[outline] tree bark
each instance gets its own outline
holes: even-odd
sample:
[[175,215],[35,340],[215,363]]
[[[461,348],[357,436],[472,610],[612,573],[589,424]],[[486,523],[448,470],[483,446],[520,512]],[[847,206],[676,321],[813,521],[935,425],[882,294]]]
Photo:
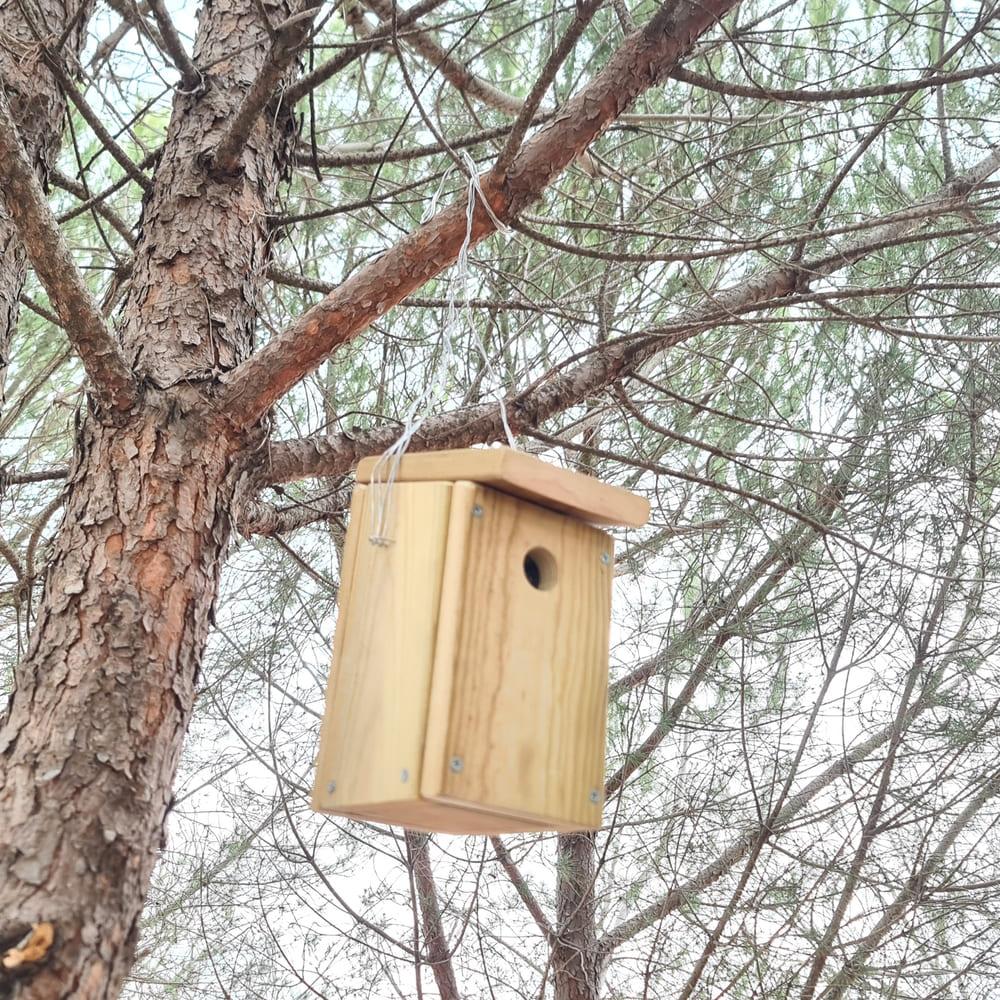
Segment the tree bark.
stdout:
[[559,836],[558,844],[557,879],[557,913],[558,925],[552,952],[552,963],[555,975],[555,1000],[600,1000],[600,986],[604,968],[604,956],[598,945],[596,922],[596,894],[597,858],[594,834],[583,832]]
[[432,970],[441,1000],[462,1000],[454,971],[448,941],[444,929],[429,850],[430,838],[428,834],[406,830],[406,842],[409,850],[415,888],[419,907],[426,959]]
[[[131,966],[140,915],[160,839],[184,734],[194,706],[198,671],[230,531],[230,511],[261,432],[236,433],[213,407],[210,385],[217,375],[249,356],[269,245],[266,219],[293,151],[290,119],[264,116],[254,124],[237,173],[222,179],[211,176],[202,165],[263,65],[270,43],[253,0],[204,7],[194,51],[195,63],[225,69],[225,77],[207,75],[204,91],[177,94],[164,154],[145,208],[130,291],[124,306],[120,334],[124,352],[146,388],[132,412],[113,417],[90,408],[81,417],[62,522],[29,650],[16,669],[14,694],[0,728],[0,955],[41,926],[52,924],[55,939],[42,955],[0,971],[0,995],[18,1000],[113,997]],[[276,21],[291,15],[290,7],[270,5]]]
[[[57,154],[63,129],[65,99],[24,14],[23,7],[14,0],[0,0],[0,81],[11,107],[11,112],[30,161],[43,185]],[[19,301],[27,271],[27,259],[24,248],[7,210],[0,200],[0,413],[4,408],[6,380],[12,342],[19,315]],[[93,9],[93,0],[38,0],[32,7],[39,29],[58,32],[68,25],[74,25],[64,42],[63,51],[75,59],[79,54],[86,26]]]

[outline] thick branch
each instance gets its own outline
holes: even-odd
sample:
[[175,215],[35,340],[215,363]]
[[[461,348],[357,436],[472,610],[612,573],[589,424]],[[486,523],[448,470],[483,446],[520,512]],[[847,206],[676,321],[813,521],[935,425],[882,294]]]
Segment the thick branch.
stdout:
[[22,146],[5,94],[0,89],[0,193],[20,235],[30,260],[91,380],[95,395],[104,404],[120,410],[127,409],[135,401],[137,389],[133,377],[120,352],[117,344],[74,265],[70,252],[46,203],[41,187]]
[[[966,196],[1000,169],[1000,148],[990,153],[964,175],[943,186],[936,194],[905,210],[888,214],[840,248],[795,266],[780,266],[717,292],[704,303],[638,335],[611,341],[581,362],[526,388],[506,401],[506,415],[514,432],[537,426],[551,416],[607,388],[659,354],[715,326],[737,322],[741,316],[776,306],[815,278],[832,275],[879,249],[905,241],[928,220],[946,211],[962,212]],[[285,482],[311,475],[346,474],[361,458],[384,451],[398,436],[398,427],[387,425],[373,430],[277,442],[270,449],[271,468],[264,473],[267,482]],[[426,420],[409,445],[411,451],[464,447],[501,440],[506,436],[498,405],[491,402],[457,410]]]
[[[312,370],[338,346],[352,338],[405,297],[454,262],[467,236],[465,198],[444,210],[350,279],[229,375],[229,388],[222,394],[222,408],[236,424],[245,425],[257,420],[289,389]],[[502,220],[516,217],[580,153],[643,92],[664,77],[701,35],[738,2],[734,0],[695,4],[687,0],[678,0],[663,7],[643,30],[630,36],[605,67],[549,124],[523,147],[507,176],[491,173],[482,182],[492,213],[478,203],[471,225],[470,242],[476,244],[495,230],[494,215]]]

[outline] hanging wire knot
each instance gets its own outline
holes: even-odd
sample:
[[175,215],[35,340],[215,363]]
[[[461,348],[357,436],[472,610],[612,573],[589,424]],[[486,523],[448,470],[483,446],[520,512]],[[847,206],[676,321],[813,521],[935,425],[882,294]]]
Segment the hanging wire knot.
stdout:
[[[447,380],[454,367],[453,338],[461,324],[457,300],[460,292],[463,302],[467,297],[469,270],[469,254],[472,244],[472,232],[477,198],[499,232],[507,236],[512,231],[494,212],[482,189],[475,163],[467,151],[461,153],[468,176],[465,235],[455,263],[454,280],[449,282],[445,320],[439,341],[435,349],[438,356],[426,388],[418,396],[407,411],[401,436],[380,456],[373,470],[371,480],[370,524],[369,543],[381,547],[389,547],[393,541],[389,531],[391,513],[392,489],[398,475],[399,463],[434,403],[445,396]],[[495,394],[508,444],[513,448],[517,447],[508,419],[501,386],[497,378],[498,385]],[[469,320],[467,327],[477,346],[490,376],[496,376],[497,372],[481,339]],[[442,178],[421,220],[425,222],[434,215],[445,184],[454,168],[450,168]]]

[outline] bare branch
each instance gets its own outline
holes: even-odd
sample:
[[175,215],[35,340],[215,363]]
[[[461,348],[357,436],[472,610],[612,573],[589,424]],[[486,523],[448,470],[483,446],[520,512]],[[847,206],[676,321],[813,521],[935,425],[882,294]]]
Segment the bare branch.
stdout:
[[426,960],[433,972],[441,1000],[461,1000],[444,929],[429,852],[429,835],[408,830],[405,833],[422,921],[423,936],[426,948]]
[[70,252],[47,205],[40,185],[26,155],[11,114],[6,95],[0,90],[0,193],[20,235],[30,260],[60,318],[60,322],[81,359],[93,385],[94,394],[102,404],[120,410],[128,409],[136,401],[137,389],[133,375],[122,356],[114,338],[74,265]]
[[444,0],[422,0],[422,2],[405,11],[398,11],[394,22],[381,26],[368,34],[365,38],[344,49],[340,54],[315,70],[301,78],[298,82],[287,89],[282,99],[286,108],[293,108],[296,103],[322,84],[332,78],[361,56],[389,40],[401,29],[408,27],[420,17],[441,6]]
[[[781,266],[714,293],[708,301],[636,336],[614,340],[593,350],[585,359],[511,396],[505,401],[506,416],[514,432],[538,426],[551,416],[607,388],[659,354],[715,326],[738,322],[741,316],[774,307],[816,278],[833,274],[877,250],[910,239],[926,220],[946,210],[963,212],[967,196],[1000,169],[1000,148],[980,160],[973,168],[913,207],[880,217],[858,237],[838,249],[794,266]],[[387,426],[368,431],[276,442],[270,449],[271,467],[264,473],[267,482],[285,482],[311,475],[343,475],[362,458],[383,451],[398,437],[398,428]],[[461,447],[502,440],[505,433],[498,404],[486,403],[455,410],[426,420],[409,445],[411,451]]]
[[902,918],[904,914],[928,892],[927,881],[942,868],[949,851],[965,828],[970,824],[988,801],[1000,793],[1000,774],[995,773],[982,787],[950,825],[924,863],[907,880],[900,892],[886,908],[878,922],[863,938],[840,970],[820,995],[820,1000],[839,1000],[855,981],[857,974],[891,928]]
[[[662,897],[607,932],[598,944],[602,952],[608,954],[636,935],[683,906],[693,896],[721,878],[749,852],[762,833],[764,826],[758,825],[746,831],[692,878],[682,885],[675,887]],[[835,781],[851,772],[881,746],[890,740],[895,730],[895,724],[889,724],[832,762],[818,775],[788,800],[772,823],[773,834],[779,834],[814,798]],[[907,725],[933,704],[932,690],[928,689],[919,701],[907,711]]]
[[[517,115],[522,109],[523,101],[502,91],[473,74],[436,41],[430,32],[422,30],[408,33],[400,39],[406,46],[419,54],[461,93],[479,100],[484,104],[511,115]],[[377,14],[385,22],[391,21],[393,14],[392,0],[364,0],[364,5]]]
[[182,88],[187,91],[193,91],[202,85],[202,75],[188,54],[162,0],[148,0],[149,7],[159,28],[166,53],[180,74]]
[[553,935],[552,927],[548,919],[500,837],[491,835],[490,841],[497,859],[504,869],[514,888],[545,938],[551,942]]
[[53,73],[58,79],[63,90],[70,101],[77,109],[102,145],[124,170],[131,180],[148,192],[152,187],[152,181],[144,174],[140,168],[125,152],[104,126],[99,117],[80,92],[67,72],[60,59],[54,55],[48,55],[48,63]]
[[675,68],[669,75],[674,79],[708,91],[728,96],[750,98],[770,102],[779,101],[791,103],[827,103],[831,101],[880,97],[929,89],[951,83],[994,76],[1000,73],[1000,63],[993,62],[980,66],[952,72],[921,76],[911,80],[850,88],[832,88],[824,90],[802,89],[776,89],[737,84],[712,78],[683,67]]
[[551,54],[519,111],[505,145],[496,162],[495,169],[498,173],[506,173],[520,149],[525,136],[546,92],[551,85],[559,69],[576,44],[586,27],[603,4],[603,0],[590,0],[590,2],[577,4],[575,17]]
[[232,173],[238,167],[242,152],[259,117],[273,98],[289,66],[308,38],[315,18],[321,7],[321,3],[310,6],[273,28],[272,45],[263,67],[244,97],[235,115],[229,124],[213,156],[212,169],[222,174]]
[[693,45],[695,40],[736,4],[737,0],[714,0],[708,5],[679,0],[662,8],[644,29],[630,36],[595,79],[570,100],[554,120],[524,146],[507,175],[488,174],[481,183],[490,211],[478,202],[471,225],[467,224],[464,198],[450,206],[356,274],[228,376],[229,385],[221,397],[222,409],[236,425],[245,425],[256,421],[286,392],[331,353],[420,286],[455,261],[470,229],[470,244],[476,244],[497,229],[495,219],[515,218],[550,182],[644,91],[659,81]]

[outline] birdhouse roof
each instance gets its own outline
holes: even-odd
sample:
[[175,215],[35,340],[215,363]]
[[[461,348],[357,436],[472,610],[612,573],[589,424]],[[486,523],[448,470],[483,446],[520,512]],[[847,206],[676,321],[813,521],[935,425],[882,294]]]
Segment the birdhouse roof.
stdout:
[[[532,455],[508,448],[463,449],[404,454],[394,477],[397,482],[431,481],[472,481],[599,525],[643,526],[649,518],[649,503],[645,498],[585,475],[552,465]],[[371,483],[379,457],[369,457],[358,463],[357,480],[361,483]],[[388,474],[387,463],[382,466],[382,478]]]

